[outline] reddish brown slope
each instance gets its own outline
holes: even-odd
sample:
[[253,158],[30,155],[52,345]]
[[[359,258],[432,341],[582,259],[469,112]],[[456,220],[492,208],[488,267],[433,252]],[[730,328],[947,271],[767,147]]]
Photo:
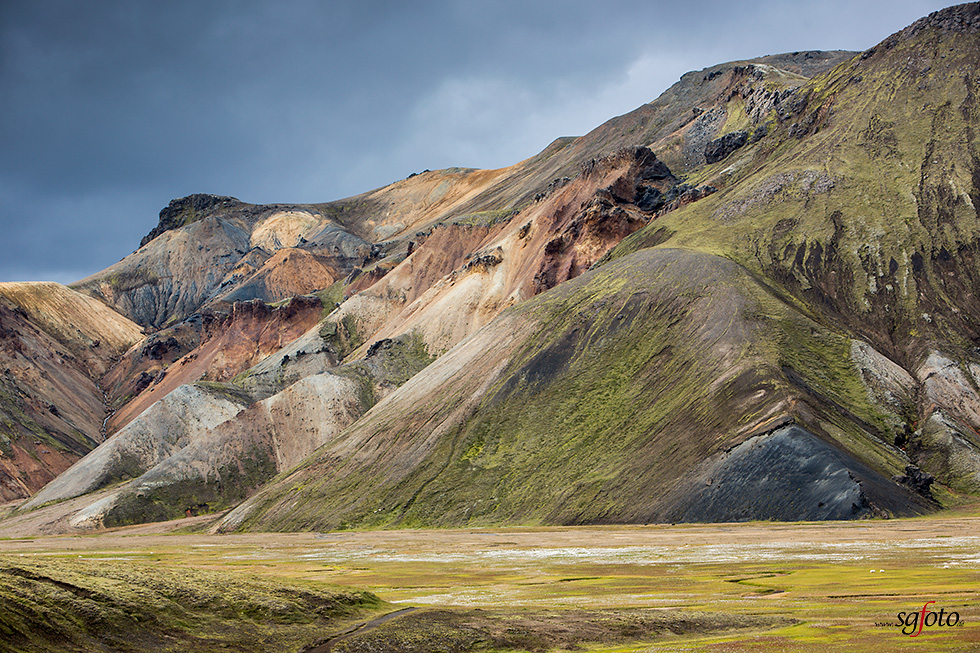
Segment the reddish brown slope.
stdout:
[[667,197],[677,182],[668,169],[646,148],[622,151],[591,163],[573,179],[562,180],[523,211],[509,216],[506,222],[485,226],[444,225],[420,234],[419,245],[410,256],[370,288],[347,300],[330,320],[353,319],[366,335],[365,347],[376,341],[419,330],[432,351],[445,351],[495,317],[502,310],[584,272],[624,238],[656,217],[656,213],[640,208],[655,193]]
[[281,306],[273,307],[258,300],[235,303],[228,314],[210,314],[202,318],[202,331],[199,344],[190,351],[167,364],[166,358],[152,359],[152,349],[135,348],[106,376],[107,382],[117,382],[117,392],[127,391],[134,393],[108,421],[108,430],[111,434],[126,425],[151,405],[182,385],[202,380],[221,382],[232,378],[288,344],[314,326],[322,315],[320,299],[310,296],[293,297]]
[[141,336],[139,327],[96,301],[58,284],[44,283],[0,283],[0,448],[0,500],[28,497],[98,444],[107,410],[105,397],[97,381],[113,360]]

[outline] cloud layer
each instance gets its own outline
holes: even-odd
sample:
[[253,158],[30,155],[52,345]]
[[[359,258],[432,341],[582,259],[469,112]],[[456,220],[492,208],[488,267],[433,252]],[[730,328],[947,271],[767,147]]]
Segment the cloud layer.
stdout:
[[730,60],[805,49],[864,49],[946,3],[905,0],[813,3],[777,2],[523,1],[328,2],[293,0],[273,3],[244,0],[173,0],[165,2],[34,0],[0,4],[0,139],[0,280],[47,279],[68,282],[98,271],[132,251],[170,199],[199,191],[231,195],[250,202],[315,202],[341,198],[389,183],[425,168],[504,166],[533,155],[558,136],[579,135],[656,97],[685,72]]

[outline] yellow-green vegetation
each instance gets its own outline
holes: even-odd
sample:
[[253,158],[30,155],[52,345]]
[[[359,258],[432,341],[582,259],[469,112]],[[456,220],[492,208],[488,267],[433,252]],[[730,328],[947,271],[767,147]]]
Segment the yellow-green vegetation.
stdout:
[[409,333],[391,341],[389,346],[385,348],[384,355],[381,363],[384,369],[384,376],[385,380],[398,386],[402,385],[435,360],[436,356],[430,353],[423,337],[419,331],[415,330]]
[[507,207],[502,209],[482,211],[455,216],[449,220],[450,224],[458,225],[477,226],[490,226],[508,220],[512,215],[516,214],[519,210],[511,207]]
[[343,292],[346,285],[345,280],[342,279],[337,281],[327,288],[319,291],[315,293],[321,302],[323,312],[321,319],[324,319],[335,310],[336,305],[342,303],[343,299]]
[[154,271],[144,268],[139,268],[134,272],[109,272],[103,279],[116,293],[125,293],[149,285],[155,285],[160,283],[160,278]]
[[189,567],[180,563],[160,564],[161,558],[139,551],[137,561],[125,556],[30,557],[6,555],[0,558],[0,650],[14,652],[149,651],[299,650],[324,633],[382,608],[382,601],[367,592],[336,590],[301,582],[285,583],[226,570],[212,571]]
[[[9,446],[9,440],[19,438],[22,433],[27,433],[34,437],[42,438],[51,445],[56,446],[51,437],[39,424],[24,412],[22,405],[27,399],[16,387],[9,383],[5,377],[0,376],[0,432]],[[6,455],[13,455],[9,450],[3,449]]]
[[435,356],[430,355],[422,335],[417,330],[394,339],[385,339],[377,342],[370,348],[366,359],[358,360],[333,368],[331,373],[357,381],[359,388],[359,398],[363,412],[367,412],[377,402],[375,388],[380,385],[402,385],[435,360]]
[[364,341],[365,337],[358,325],[358,318],[351,314],[347,314],[336,321],[326,321],[320,326],[319,334],[326,345],[331,348],[338,360],[341,360],[351,352],[357,349]]
[[248,405],[255,399],[235,383],[235,378],[230,383],[207,381],[200,378],[194,385],[206,390],[214,395],[242,405]]
[[[978,247],[976,181],[980,172],[980,143],[975,126],[980,114],[975,75],[956,72],[975,69],[977,62],[975,38],[967,32],[925,32],[914,38],[898,38],[805,83],[785,104],[794,110],[783,114],[765,137],[736,154],[740,164],[732,171],[730,159],[704,168],[696,178],[709,184],[713,175],[721,175],[718,193],[666,215],[622,244],[614,257],[663,242],[656,234],[671,233],[668,245],[724,255],[793,293],[829,320],[838,320],[870,340],[876,348],[909,366],[928,340],[940,337],[957,347],[969,344],[977,329],[968,315],[978,307],[970,291],[980,277],[972,252]],[[745,127],[738,100],[728,103],[730,128]]]
[[[441,380],[406,412],[387,414],[400,404],[378,406],[373,421],[354,424],[337,450],[323,450],[267,487],[256,501],[245,527],[286,531],[343,527],[423,527],[508,524],[636,522],[667,520],[694,498],[677,491],[679,483],[693,476],[703,460],[734,447],[774,418],[795,418],[826,439],[835,440],[885,482],[907,464],[898,450],[884,445],[892,436],[872,406],[849,357],[849,339],[804,316],[733,262],[702,253],[658,248],[644,250],[574,279],[512,309],[512,314],[536,325],[496,377]],[[914,514],[927,508],[908,496],[888,505],[899,514]],[[460,416],[459,405],[477,391],[481,395],[477,408]],[[397,475],[377,474],[377,460],[400,471]],[[353,443],[368,442],[366,456]],[[426,386],[424,372],[412,387]]]
[[[248,450],[237,453],[234,458],[203,474],[185,474],[175,480],[172,466],[159,466],[140,476],[136,484],[121,491],[112,507],[107,510],[103,518],[103,524],[108,527],[162,521],[227,509],[239,503],[276,473],[275,454],[268,445],[258,445]],[[178,470],[182,461],[178,459],[175,465]]]
[[[0,623],[4,629],[0,650],[192,650],[297,651],[332,640],[333,651],[649,651],[651,646],[687,651],[967,651],[980,646],[980,570],[977,553],[980,518],[975,507],[923,518],[871,522],[623,526],[344,532],[278,535],[139,535],[125,531],[84,538],[45,538],[0,541]],[[932,621],[913,639],[897,615],[919,612],[930,600],[928,611],[957,613],[958,626],[940,627]],[[370,624],[376,616],[408,607],[416,608],[386,622]],[[10,635],[27,629],[32,639]],[[370,625],[350,632],[353,621]]]

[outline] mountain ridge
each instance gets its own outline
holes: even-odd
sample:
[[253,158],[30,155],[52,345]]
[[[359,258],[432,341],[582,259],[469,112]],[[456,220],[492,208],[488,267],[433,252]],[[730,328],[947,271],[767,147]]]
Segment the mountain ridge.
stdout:
[[[54,528],[87,529],[234,508],[213,530],[301,530],[339,528],[764,519],[837,519],[916,515],[951,505],[980,490],[980,307],[972,290],[979,281],[980,103],[976,100],[980,4],[937,11],[862,53],[801,52],[727,63],[686,74],[658,99],[505,169],[428,171],[345,200],[321,204],[252,206],[223,196],[192,195],[169,204],[137,253],[72,287],[113,307],[153,333],[115,362],[116,441],[89,460],[129,451],[92,487],[94,462],[80,462],[10,517]],[[168,417],[145,402],[155,386],[188,417]],[[289,334],[251,356],[255,333]],[[126,463],[152,441],[161,455]],[[97,501],[59,503],[97,487]],[[169,444],[145,434],[162,430],[182,434]],[[133,394],[135,378],[151,377],[158,383]],[[252,335],[231,331],[247,315]]]

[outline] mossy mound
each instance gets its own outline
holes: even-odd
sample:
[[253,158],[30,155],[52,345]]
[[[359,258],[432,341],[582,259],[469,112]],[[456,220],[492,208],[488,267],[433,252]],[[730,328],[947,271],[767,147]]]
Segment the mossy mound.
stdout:
[[333,631],[383,606],[382,602],[370,593],[333,590],[211,571],[164,568],[144,563],[65,559],[48,560],[7,556],[0,559],[0,649],[19,652],[50,652],[179,650],[214,651],[298,650],[321,637],[324,630]]

